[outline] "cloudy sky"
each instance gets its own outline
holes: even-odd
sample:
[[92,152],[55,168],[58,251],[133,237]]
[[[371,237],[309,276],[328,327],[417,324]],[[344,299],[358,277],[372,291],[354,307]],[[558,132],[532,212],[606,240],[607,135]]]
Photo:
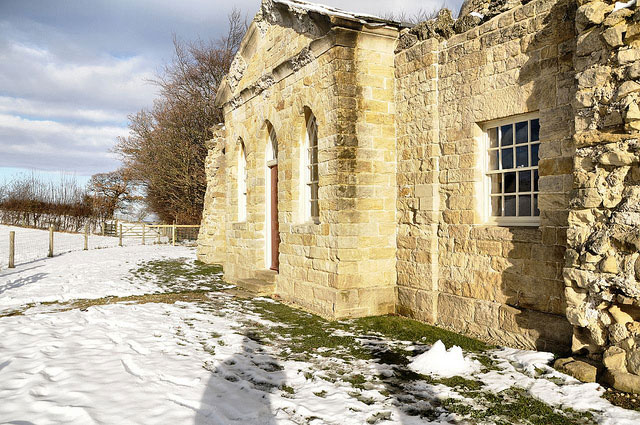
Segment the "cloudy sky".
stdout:
[[[152,104],[156,88],[148,82],[172,56],[172,34],[183,40],[216,38],[225,32],[226,16],[234,5],[252,18],[261,3],[257,0],[0,0],[0,182],[26,170],[35,170],[41,173],[73,173],[81,179],[94,173],[114,170],[120,163],[110,151],[117,137],[127,135],[127,116]],[[320,3],[348,10],[377,14],[390,11],[411,13],[422,7],[429,10],[444,4],[453,9],[459,8],[459,0],[324,0]]]

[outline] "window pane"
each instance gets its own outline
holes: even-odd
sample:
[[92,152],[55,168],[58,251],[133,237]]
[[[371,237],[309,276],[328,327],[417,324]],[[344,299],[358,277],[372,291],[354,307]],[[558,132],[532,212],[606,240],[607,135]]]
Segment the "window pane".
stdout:
[[505,196],[504,201],[504,215],[507,216],[516,216],[516,197],[515,195],[513,196]]
[[499,159],[498,158],[499,154],[499,150],[495,149],[497,150],[493,150],[489,151],[489,170],[498,170]]
[[529,166],[528,161],[528,146],[524,145],[526,146],[521,146],[516,148],[516,168],[525,167]]
[[494,216],[498,217],[502,216],[502,197],[500,196],[495,196],[491,197],[491,215]]
[[537,143],[531,145],[531,165],[533,166],[537,166],[539,161],[539,143]]
[[539,119],[533,119],[535,120],[531,120],[531,141],[538,141],[539,139]]
[[494,194],[498,194],[502,193],[502,174],[494,174],[492,175],[491,176],[491,193]]
[[514,125],[510,124],[509,125],[505,125],[500,127],[501,131],[501,145],[503,146],[512,145],[513,143],[513,126]]
[[533,177],[534,187],[534,191],[536,191],[536,193],[539,189],[538,188],[538,179],[539,179],[538,175],[538,171],[537,169],[533,171]]
[[498,147],[498,128],[496,127],[488,130],[489,142],[489,147],[493,148]]
[[538,208],[538,195],[534,195],[533,200],[533,208],[534,216],[539,216],[540,214],[540,212]]
[[506,148],[508,149],[503,149],[501,150],[502,158],[502,169],[509,169],[514,168],[513,165],[513,149],[511,148]]
[[311,216],[314,217],[318,217],[319,215],[318,191],[318,185],[316,184],[312,184],[310,185],[311,193]]
[[518,215],[521,216],[531,216],[531,195],[522,195],[518,197],[519,207]]
[[518,190],[520,192],[527,192],[531,191],[531,172],[532,171],[528,170],[526,171],[522,171],[518,172],[518,185],[519,183]]
[[512,193],[516,192],[516,173],[514,172],[507,172],[509,173],[504,173],[504,192],[507,193]]
[[516,143],[524,143],[528,142],[528,122],[526,121],[524,122],[520,122],[516,123],[515,128],[516,126],[516,136],[515,134]]

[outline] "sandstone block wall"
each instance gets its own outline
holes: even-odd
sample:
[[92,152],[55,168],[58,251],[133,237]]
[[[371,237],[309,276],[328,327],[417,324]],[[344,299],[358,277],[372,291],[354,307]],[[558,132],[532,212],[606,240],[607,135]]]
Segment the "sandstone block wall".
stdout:
[[[236,62],[243,64],[227,80],[238,84],[227,85],[228,99],[225,103],[226,143],[226,196],[226,254],[224,258],[225,278],[231,282],[256,276],[256,272],[266,269],[266,172],[267,120],[273,127],[278,140],[278,197],[280,236],[280,269],[276,281],[276,295],[330,318],[390,313],[395,311],[396,250],[395,191],[394,54],[397,32],[394,28],[365,29],[361,24],[348,21],[310,20],[283,7],[265,2],[261,13],[250,30]],[[309,108],[316,117],[318,128],[320,217],[318,223],[304,222],[300,204],[304,183],[300,181],[303,153],[301,149],[306,130],[305,108]],[[247,220],[239,223],[237,205],[239,140],[244,143],[247,155]]]
[[199,260],[206,263],[224,263],[226,256],[226,189],[225,150],[226,130],[223,124],[212,128],[213,138],[207,142],[208,153],[205,164],[207,179],[207,188],[204,201],[203,216],[198,237],[197,255]]
[[573,351],[604,361],[614,385],[626,390],[640,391],[640,243],[640,115],[638,106],[640,102],[640,10],[637,3],[621,7],[613,2],[581,1],[576,15],[577,47],[574,62],[578,86],[574,100],[576,155],[574,161],[574,181],[569,218],[567,261],[564,271],[568,318],[573,327]]
[[[572,66],[574,39],[572,2],[537,0],[511,9],[457,34],[462,28],[443,12],[436,22],[401,37],[401,49],[396,58],[396,87],[398,162],[398,309],[400,313],[509,345],[560,350],[567,348],[571,332],[565,316],[562,273],[566,243],[567,218],[572,177],[573,135],[572,99],[575,87]],[[486,154],[481,142],[483,122],[537,112],[540,120],[540,227],[502,227],[486,225],[483,213],[483,160]]]

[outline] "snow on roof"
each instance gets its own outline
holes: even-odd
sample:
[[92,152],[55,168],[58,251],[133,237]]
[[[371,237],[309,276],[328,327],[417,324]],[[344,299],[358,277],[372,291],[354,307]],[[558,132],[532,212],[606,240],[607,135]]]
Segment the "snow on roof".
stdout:
[[372,15],[366,14],[349,12],[336,8],[320,4],[317,4],[299,0],[273,0],[273,3],[285,5],[289,7],[289,9],[296,11],[309,12],[314,12],[329,16],[339,17],[345,19],[358,21],[364,24],[389,24],[395,26],[406,26],[401,23],[396,21],[386,19]]

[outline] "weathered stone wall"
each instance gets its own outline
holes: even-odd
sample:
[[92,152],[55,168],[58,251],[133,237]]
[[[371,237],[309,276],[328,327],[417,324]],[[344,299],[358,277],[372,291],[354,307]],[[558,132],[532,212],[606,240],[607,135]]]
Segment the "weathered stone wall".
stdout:
[[[206,261],[222,261],[228,281],[255,277],[266,266],[266,121],[273,125],[278,140],[280,251],[280,272],[276,279],[278,296],[327,317],[335,318],[395,312],[503,344],[551,350],[573,349],[605,362],[612,380],[630,385],[640,371],[640,206],[640,109],[640,48],[637,4],[614,11],[613,3],[562,0],[500,1],[468,0],[464,15],[455,22],[446,9],[435,19],[398,34],[396,28],[314,13],[308,14],[265,0],[223,87],[226,133],[219,129],[207,163],[210,182],[199,256]],[[540,119],[539,188],[540,226],[497,226],[488,224],[485,209],[483,125],[493,120],[519,116],[532,112]],[[301,212],[301,147],[305,134],[305,107],[315,113],[319,132],[320,223],[304,223]],[[238,141],[243,140],[248,156],[247,221],[237,222]]]
[[614,2],[582,1],[577,13],[575,24],[578,32],[576,55],[574,61],[578,87],[574,102],[577,153],[574,162],[574,189],[572,193],[568,236],[567,265],[564,272],[566,286],[567,316],[574,328],[572,349],[579,354],[587,354],[594,360],[602,359],[609,372],[607,377],[618,389],[640,391],[640,229],[640,83],[640,10],[637,3],[614,9]]
[[[396,250],[395,191],[394,56],[397,30],[389,27],[370,29],[351,21],[303,22],[309,17],[274,8],[266,2],[251,35],[240,52],[246,64],[230,78],[240,81],[240,86],[229,87],[229,99],[225,102],[226,144],[226,254],[224,262],[225,278],[231,282],[255,277],[256,273],[267,268],[265,218],[267,121],[274,127],[278,141],[278,197],[280,236],[280,269],[276,279],[276,296],[331,318],[389,313],[395,310]],[[300,181],[302,152],[301,147],[305,134],[305,106],[314,113],[318,123],[320,223],[303,222],[300,203],[303,187]],[[248,185],[246,221],[238,222],[237,199],[238,140],[243,140],[247,154]],[[286,52],[292,55],[277,64],[271,50],[287,45]],[[298,46],[301,51],[289,50],[291,46]]]
[[205,164],[205,168],[207,179],[207,188],[204,201],[203,216],[198,237],[197,255],[199,260],[208,263],[217,263],[221,264],[225,261],[226,253],[226,226],[225,222],[227,205],[226,200],[225,152],[226,129],[222,124],[212,128],[213,138],[207,142],[208,153]]
[[[574,90],[572,63],[574,39],[572,2],[539,0],[515,7],[462,33],[454,33],[465,29],[442,13],[438,21],[406,33],[401,39],[400,47],[412,46],[399,52],[396,59],[396,88],[398,159],[398,312],[508,345],[557,350],[568,348],[571,331],[565,316],[562,273],[566,240],[568,197],[572,182],[573,130],[572,101]],[[485,152],[481,142],[481,123],[532,112],[538,113],[540,120],[540,227],[498,227],[484,224],[483,204],[483,163]]]

